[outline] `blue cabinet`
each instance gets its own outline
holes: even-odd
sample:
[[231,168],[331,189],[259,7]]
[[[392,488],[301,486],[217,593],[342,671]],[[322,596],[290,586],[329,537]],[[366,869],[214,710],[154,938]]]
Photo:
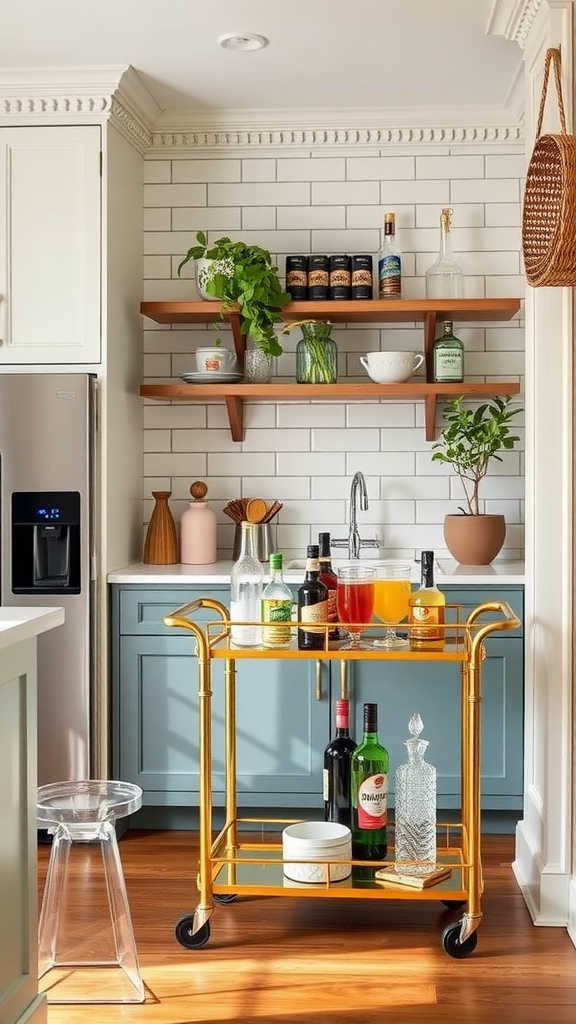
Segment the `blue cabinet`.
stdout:
[[[361,738],[363,702],[375,701],[379,704],[380,736],[390,753],[392,785],[395,766],[406,759],[404,741],[410,714],[417,709],[424,719],[430,761],[438,767],[438,808],[458,809],[460,798],[460,677],[459,664],[398,661],[340,662],[284,660],[273,658],[236,661],[238,806],[269,809],[312,808],[317,814],[322,806],[322,754],[333,730],[333,704],[342,692],[341,671],[345,673],[353,710],[353,736]],[[197,669],[194,636],[188,631],[164,626],[163,616],[196,597],[210,597],[227,605],[229,586],[141,586],[113,585],[113,774],[142,787],[147,808],[195,808],[199,796]],[[488,638],[482,672],[482,808],[488,812],[515,812],[522,806],[523,646],[522,628]],[[212,750],[214,806],[223,805],[225,788],[223,660],[212,660]],[[471,608],[496,598],[507,601],[523,621],[523,588],[445,587],[447,602]],[[199,621],[215,618],[211,611],[194,616]]]
[[[199,730],[197,693],[198,676],[194,636],[188,631],[165,627],[163,617],[182,604],[201,596],[228,603],[229,587],[175,588],[166,589],[125,585],[113,587],[114,656],[113,669],[114,772],[122,779],[139,784],[144,792],[144,803],[150,806],[194,806],[198,804],[199,782],[198,747]],[[272,658],[264,661],[240,661],[236,663],[237,773],[238,804],[245,807],[317,806],[321,790],[321,765],[330,719],[330,674],[327,662],[289,662]],[[212,662],[212,751],[214,804],[222,804],[225,785],[224,702],[224,662]],[[197,622],[214,620],[214,613],[204,611],[194,617]]]

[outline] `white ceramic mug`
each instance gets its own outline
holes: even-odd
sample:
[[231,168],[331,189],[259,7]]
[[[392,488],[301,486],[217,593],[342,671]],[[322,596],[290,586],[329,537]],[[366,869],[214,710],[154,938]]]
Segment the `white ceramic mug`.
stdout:
[[379,383],[397,383],[406,381],[424,364],[424,355],[412,352],[396,351],[379,351],[370,353],[360,357],[360,362],[373,381]]
[[229,372],[235,369],[237,360],[235,353],[225,348],[215,346],[213,347],[203,347],[196,350],[196,361],[197,371],[203,373],[220,373]]

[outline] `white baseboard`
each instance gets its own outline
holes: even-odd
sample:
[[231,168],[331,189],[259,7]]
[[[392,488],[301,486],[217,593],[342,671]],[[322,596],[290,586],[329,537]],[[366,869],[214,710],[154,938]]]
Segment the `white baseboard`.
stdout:
[[[533,849],[524,821],[520,821],[516,830],[516,859],[511,866],[534,924],[538,926],[568,927],[568,912],[570,877],[567,873],[550,869],[545,864],[539,850]],[[576,890],[573,895],[574,933],[576,935]]]

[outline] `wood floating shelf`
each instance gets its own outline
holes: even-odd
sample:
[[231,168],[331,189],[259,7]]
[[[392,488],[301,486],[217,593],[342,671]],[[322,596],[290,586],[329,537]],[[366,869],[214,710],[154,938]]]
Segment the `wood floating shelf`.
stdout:
[[[301,384],[290,382],[263,384],[246,383],[230,384],[142,384],[139,391],[142,397],[163,400],[197,400],[218,399],[225,401],[233,440],[242,442],[244,435],[243,401],[247,399],[254,401],[366,401],[398,399],[425,401],[425,439],[433,441],[437,399],[461,395],[476,395],[517,394],[520,389],[519,382],[466,382],[454,384],[437,384],[412,380],[405,383],[384,385],[367,382],[327,384]],[[292,302],[281,310],[282,319],[287,322],[311,318],[338,323],[422,323],[424,328],[424,348],[428,373],[430,377],[432,345],[437,333],[437,322],[449,319],[458,322],[508,321],[520,310],[520,299],[498,299],[420,300],[388,300],[305,302]],[[141,314],[161,324],[208,323],[219,320],[221,307],[219,302],[196,301],[192,302],[141,302]],[[225,314],[224,319],[230,323],[237,355],[242,366],[245,350],[245,338],[240,333],[239,314],[232,312]]]

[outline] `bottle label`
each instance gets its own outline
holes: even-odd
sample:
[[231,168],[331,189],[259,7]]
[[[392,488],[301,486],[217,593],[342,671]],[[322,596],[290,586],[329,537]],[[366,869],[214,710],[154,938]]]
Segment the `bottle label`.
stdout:
[[308,624],[320,622],[325,623],[328,621],[328,601],[322,601],[315,604],[301,607],[300,612],[300,619],[302,623],[306,623],[308,633],[322,633],[324,628],[318,627],[313,627]]
[[337,601],[337,590],[328,590],[327,617],[327,621],[332,622],[338,622]]
[[272,599],[262,599],[262,620],[266,623],[281,623],[285,625],[269,626],[263,627],[262,634],[263,644],[268,647],[284,647],[289,643],[291,635],[290,626],[284,624],[291,621],[292,602],[287,599],[276,600]]
[[379,293],[381,298],[384,297],[394,296],[399,297],[401,292],[401,258],[397,255],[390,254],[379,258],[378,265]]
[[463,379],[463,362],[462,353],[458,351],[438,349],[434,355],[434,379],[439,382],[461,382]]
[[410,609],[411,639],[420,641],[425,640],[442,640],[444,635],[443,630],[435,627],[444,623],[444,610],[443,606],[433,605],[415,605]]
[[363,779],[358,790],[358,827],[363,829],[374,830],[385,827],[387,823],[387,802],[388,776],[383,772]]
[[329,770],[325,768],[323,770],[323,798],[324,802],[328,802],[329,798]]

